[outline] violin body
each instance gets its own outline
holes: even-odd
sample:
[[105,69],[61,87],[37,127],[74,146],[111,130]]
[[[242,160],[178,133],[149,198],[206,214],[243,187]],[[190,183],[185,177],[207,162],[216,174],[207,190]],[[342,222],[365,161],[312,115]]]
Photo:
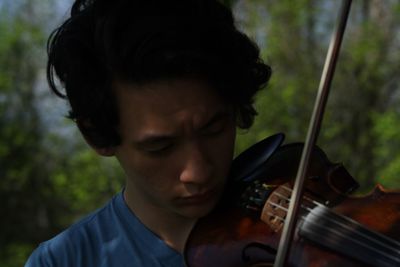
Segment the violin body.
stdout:
[[[369,195],[361,197],[353,197],[349,195],[359,186],[341,164],[334,164],[329,161],[323,151],[317,147],[313,154],[305,185],[304,200],[294,239],[292,243],[287,266],[336,266],[400,266],[400,192],[384,190],[379,184]],[[235,169],[260,157],[260,149],[247,151],[245,155],[240,155],[234,162],[228,188],[219,205],[207,216],[199,220],[193,230],[186,244],[185,255],[187,267],[218,267],[273,266],[290,197],[290,191],[301,154],[302,144],[291,144],[280,147],[262,163],[262,170],[252,166],[250,171],[241,172],[240,177],[235,176]]]

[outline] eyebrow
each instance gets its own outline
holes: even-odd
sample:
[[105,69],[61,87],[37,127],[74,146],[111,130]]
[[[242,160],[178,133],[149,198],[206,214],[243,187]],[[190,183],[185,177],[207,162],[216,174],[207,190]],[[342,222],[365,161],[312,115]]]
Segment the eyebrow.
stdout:
[[217,112],[208,120],[208,122],[207,123],[202,126],[201,126],[199,130],[204,130],[211,126],[215,123],[221,120],[231,116],[232,115],[231,112],[230,112],[226,110],[221,110]]
[[[145,146],[149,144],[154,144],[154,143],[170,141],[175,139],[177,136],[173,133],[158,134],[156,133],[148,133],[143,137],[138,140],[132,142],[134,146],[141,147]],[[232,115],[230,111],[224,110],[219,110],[203,125],[197,129],[200,131],[205,130],[212,125],[217,122]]]

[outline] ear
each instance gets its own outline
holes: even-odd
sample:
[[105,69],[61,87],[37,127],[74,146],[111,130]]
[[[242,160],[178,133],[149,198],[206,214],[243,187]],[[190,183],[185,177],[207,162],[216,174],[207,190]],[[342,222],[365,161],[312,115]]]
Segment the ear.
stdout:
[[80,120],[76,120],[78,121],[76,122],[79,129],[86,142],[92,149],[96,151],[96,153],[102,156],[110,157],[115,155],[115,147],[106,147],[100,148],[94,145],[90,140],[85,134],[85,131],[82,129],[86,128],[88,128],[84,125],[88,123]]

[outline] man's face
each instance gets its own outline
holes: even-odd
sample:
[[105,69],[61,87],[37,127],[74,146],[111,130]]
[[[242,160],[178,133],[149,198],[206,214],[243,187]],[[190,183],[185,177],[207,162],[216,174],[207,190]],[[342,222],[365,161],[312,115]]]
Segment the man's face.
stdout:
[[119,130],[123,143],[115,149],[115,154],[127,174],[127,182],[125,196],[130,199],[131,208],[136,212],[145,211],[151,213],[159,213],[193,219],[206,215],[215,205],[222,193],[233,155],[235,136],[235,120],[232,106],[224,103],[208,85],[194,80],[176,80],[149,83],[144,85],[118,84],[115,88],[120,119]]

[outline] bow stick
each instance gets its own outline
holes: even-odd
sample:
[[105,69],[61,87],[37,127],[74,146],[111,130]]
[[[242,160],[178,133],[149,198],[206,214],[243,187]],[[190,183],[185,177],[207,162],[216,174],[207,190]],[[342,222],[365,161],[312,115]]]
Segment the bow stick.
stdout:
[[298,170],[288,211],[278,248],[276,259],[275,257],[274,267],[283,267],[288,257],[291,239],[292,240],[297,220],[298,213],[304,185],[305,177],[308,170],[310,158],[312,150],[316,143],[320,128],[333,77],[338,56],[350,9],[352,0],[343,0],[335,30],[330,43],[324,67],[321,78],[317,96],[309,126]]

